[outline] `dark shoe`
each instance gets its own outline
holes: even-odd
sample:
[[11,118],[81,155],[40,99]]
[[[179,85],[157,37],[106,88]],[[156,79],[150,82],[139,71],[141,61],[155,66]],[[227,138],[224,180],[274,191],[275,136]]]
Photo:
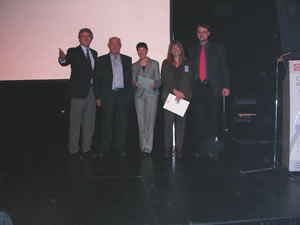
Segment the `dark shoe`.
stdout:
[[120,152],[120,157],[126,157],[127,154],[124,152]]
[[95,157],[94,151],[93,153],[91,150],[83,153],[82,154],[82,158],[85,159],[94,159]]
[[201,158],[201,154],[198,152],[196,152],[195,155],[196,158]]
[[207,155],[205,154],[201,151],[197,149],[194,154],[194,157],[198,159],[201,159],[206,158]]
[[217,162],[219,161],[219,156],[217,153],[216,155],[212,154],[208,154],[208,157],[209,159],[214,161]]
[[147,152],[142,152],[142,156],[146,158],[151,157],[151,153]]
[[183,156],[182,148],[176,148],[176,157],[178,158],[182,158]]
[[163,157],[165,158],[169,158],[170,156],[170,148],[165,148],[164,151]]
[[82,159],[81,153],[77,152],[73,153],[70,154],[70,159],[74,160],[81,159]]
[[96,154],[96,158],[104,158],[104,153],[103,152],[99,152]]

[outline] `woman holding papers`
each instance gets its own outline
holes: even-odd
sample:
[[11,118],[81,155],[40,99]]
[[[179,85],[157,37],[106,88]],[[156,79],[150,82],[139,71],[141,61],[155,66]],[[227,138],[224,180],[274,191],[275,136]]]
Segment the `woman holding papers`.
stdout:
[[139,132],[140,148],[144,156],[146,157],[150,156],[152,150],[153,142],[153,134],[155,122],[159,92],[158,88],[160,85],[160,79],[159,64],[157,61],[150,59],[147,55],[148,51],[148,47],[146,43],[140,41],[136,47],[139,60],[132,65],[133,80],[133,84],[136,89],[134,96],[135,105],[137,114],[139,128]]
[[[179,104],[182,99],[189,101],[192,96],[191,84],[192,80],[192,75],[190,63],[185,57],[184,50],[182,45],[179,41],[175,40],[169,44],[167,59],[165,59],[162,65],[161,73],[163,86],[163,91],[162,95],[164,103],[167,99],[171,99],[173,94],[175,104]],[[166,110],[165,109],[164,114],[165,119],[164,126],[165,144],[164,157],[168,158],[170,155],[172,143],[172,131],[173,123],[175,123],[175,137],[176,157],[182,157],[182,148],[184,135],[186,115],[182,117],[170,111]]]

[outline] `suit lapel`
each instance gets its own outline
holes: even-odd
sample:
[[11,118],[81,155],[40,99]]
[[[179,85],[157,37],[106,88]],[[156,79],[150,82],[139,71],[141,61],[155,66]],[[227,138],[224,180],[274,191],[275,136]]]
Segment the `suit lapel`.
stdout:
[[77,47],[79,52],[80,52],[81,57],[86,61],[86,57],[83,50],[80,45]]
[[[142,71],[146,74],[150,74],[147,72],[150,70],[151,64],[151,60],[152,59],[148,58],[148,61],[145,68],[145,71]],[[143,70],[143,69],[142,68],[142,70]],[[149,77],[148,76],[148,78],[149,78]]]
[[89,65],[88,64],[88,60],[87,62],[86,56],[83,50],[80,45],[76,48],[78,48],[78,52],[79,51],[81,56],[80,56],[85,64],[88,68],[90,70],[91,70],[91,66]]
[[110,85],[111,87],[113,80],[113,74],[112,65],[110,57],[110,53],[108,53],[105,58],[105,63],[104,67],[107,68],[107,72],[104,73],[107,74],[108,86]]
[[126,67],[124,66],[125,64],[125,60],[123,55],[121,53],[120,55],[122,64],[123,72],[123,78],[124,76]]
[[[193,53],[193,57],[192,59],[193,63],[192,68],[193,66],[194,71],[199,71],[200,57],[200,52],[201,48],[200,47],[200,43],[198,43],[194,46],[196,47],[192,50],[194,51]],[[200,74],[195,74],[195,80],[199,75]],[[198,69],[197,67],[198,64]]]
[[139,73],[144,75],[145,72],[148,65],[146,66],[145,71],[143,69],[140,63],[138,63],[138,71]]
[[[209,74],[209,69],[215,67],[212,64],[212,57],[210,56],[215,54],[214,47],[214,46],[212,42],[208,42],[208,46],[206,55],[207,65],[206,63],[207,67],[208,68],[206,68]],[[209,75],[211,76],[211,74]],[[211,79],[211,77],[209,78]]]
[[93,57],[96,62],[97,57],[96,52],[92,49],[90,49]]
[[110,57],[110,54],[108,54],[106,58],[106,61],[107,67],[109,71],[108,72],[113,75],[112,64]]
[[127,76],[127,71],[126,60],[124,56],[125,55],[120,54],[122,63],[123,71],[123,80],[124,88],[132,81],[127,80],[130,78]]

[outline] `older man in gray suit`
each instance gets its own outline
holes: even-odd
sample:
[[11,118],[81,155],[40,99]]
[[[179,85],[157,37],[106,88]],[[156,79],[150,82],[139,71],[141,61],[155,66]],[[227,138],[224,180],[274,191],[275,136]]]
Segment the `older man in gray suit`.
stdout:
[[[128,129],[128,121],[130,109],[132,105],[132,97],[133,93],[132,82],[132,61],[131,57],[121,54],[120,52],[122,45],[120,37],[110,37],[108,43],[109,53],[97,58],[95,65],[95,71],[94,73],[96,89],[95,93],[97,106],[102,107],[102,126],[101,149],[99,153],[100,156],[109,152],[114,148],[122,158],[126,156],[126,149]],[[113,139],[113,133],[115,136]]]
[[133,84],[136,89],[134,96],[135,104],[137,115],[139,128],[139,132],[140,148],[144,157],[149,157],[152,150],[153,144],[153,136],[156,114],[158,101],[158,97],[159,93],[158,88],[160,85],[160,81],[159,64],[158,62],[147,57],[148,47],[146,43],[140,41],[136,47],[139,58],[139,60],[132,65],[133,79]]

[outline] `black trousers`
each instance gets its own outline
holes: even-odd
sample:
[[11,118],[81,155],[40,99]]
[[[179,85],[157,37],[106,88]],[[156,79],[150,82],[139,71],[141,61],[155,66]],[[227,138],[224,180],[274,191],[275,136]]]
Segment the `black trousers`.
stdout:
[[[101,139],[101,151],[105,152],[109,151],[113,147],[120,152],[124,152],[126,148],[126,144],[128,131],[129,113],[130,107],[124,95],[128,94],[124,91],[120,90],[118,91],[112,91],[111,98],[104,103],[102,107],[102,117],[101,121],[102,125],[101,134],[102,138]],[[114,143],[114,146],[111,144]]]
[[199,81],[194,81],[192,102],[191,103],[192,116],[191,121],[193,121],[194,133],[194,138],[195,144],[199,144],[203,141],[209,138],[217,135],[218,120],[219,104],[219,100],[214,94],[211,87],[210,83],[202,83]]

